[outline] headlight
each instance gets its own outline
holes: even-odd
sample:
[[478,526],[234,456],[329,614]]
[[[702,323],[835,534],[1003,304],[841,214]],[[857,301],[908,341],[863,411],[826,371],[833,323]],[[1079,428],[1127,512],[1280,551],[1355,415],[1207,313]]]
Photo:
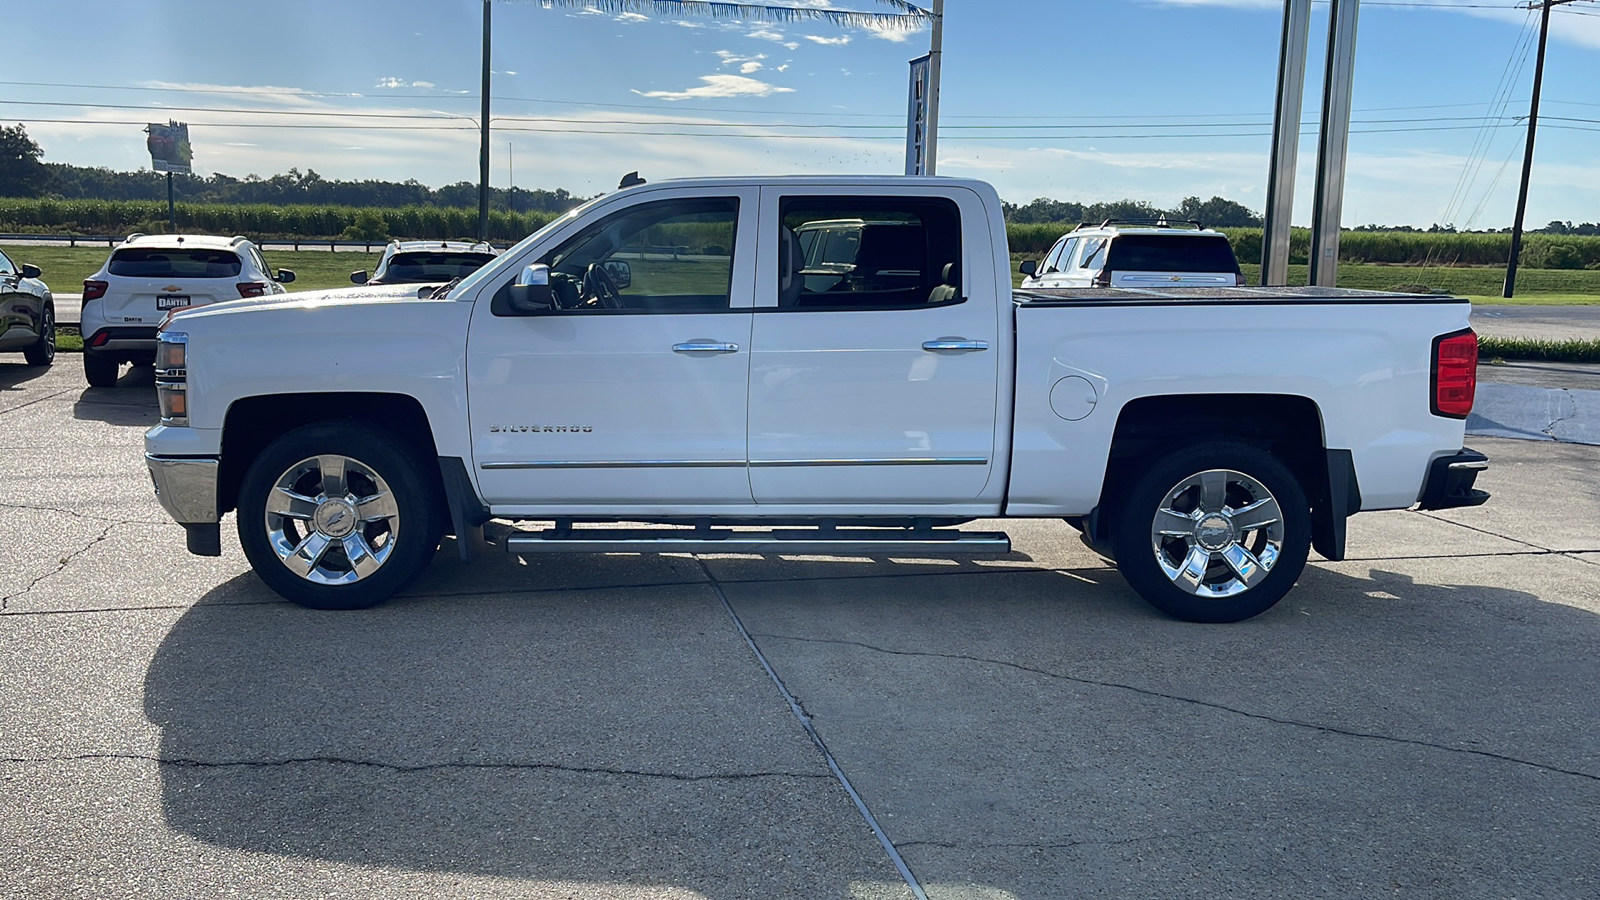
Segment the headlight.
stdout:
[[186,355],[188,335],[182,332],[164,332],[159,333],[155,365],[159,377],[163,372],[174,373],[180,378],[184,376],[186,368]]
[[159,332],[155,365],[156,373],[156,389],[162,424],[175,426],[188,426],[186,370],[186,356],[188,337],[185,332]]

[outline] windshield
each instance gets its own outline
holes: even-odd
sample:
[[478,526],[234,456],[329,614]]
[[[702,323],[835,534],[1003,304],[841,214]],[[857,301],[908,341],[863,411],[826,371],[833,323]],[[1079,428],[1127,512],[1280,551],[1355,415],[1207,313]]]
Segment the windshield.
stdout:
[[482,266],[467,276],[462,281],[449,291],[449,295],[457,298],[468,297],[485,279],[489,278],[506,266],[516,265],[523,253],[531,244],[540,240],[548,233],[562,226],[609,196],[602,194],[580,205],[553,220],[499,255],[494,263]]

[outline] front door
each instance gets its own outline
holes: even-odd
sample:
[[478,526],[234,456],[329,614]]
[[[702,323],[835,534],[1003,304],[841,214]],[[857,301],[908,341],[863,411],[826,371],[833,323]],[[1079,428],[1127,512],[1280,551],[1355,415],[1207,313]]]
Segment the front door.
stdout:
[[[963,248],[962,216],[983,217],[975,199],[953,188],[949,198],[930,198],[925,190],[901,196],[831,196],[822,188],[763,188],[762,206],[763,256],[752,339],[749,426],[750,479],[755,500],[763,505],[862,504],[893,507],[970,502],[982,495],[994,466],[998,365],[1002,356],[994,279],[964,277],[967,258],[983,259],[987,247]],[[802,251],[802,235],[824,231],[859,236],[851,259],[831,255],[824,266]]]
[[493,315],[488,297],[503,285],[488,285],[474,308],[467,358],[474,461],[484,498],[507,513],[628,507],[638,511],[749,505],[752,499],[745,464],[746,406],[754,261],[756,193],[752,190],[711,198],[670,191],[603,216],[539,259],[550,267],[558,308],[548,314],[523,317]]

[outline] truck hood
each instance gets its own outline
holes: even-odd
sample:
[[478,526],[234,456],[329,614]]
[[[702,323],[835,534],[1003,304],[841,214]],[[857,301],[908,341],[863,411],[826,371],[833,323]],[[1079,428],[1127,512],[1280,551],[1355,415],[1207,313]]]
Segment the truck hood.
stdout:
[[368,286],[270,295],[257,298],[241,299],[181,309],[174,312],[168,321],[168,327],[178,327],[178,323],[191,322],[207,318],[257,312],[298,309],[320,309],[369,305],[387,305],[426,302],[453,302],[448,300],[433,301],[426,298],[439,284],[407,284],[402,285]]

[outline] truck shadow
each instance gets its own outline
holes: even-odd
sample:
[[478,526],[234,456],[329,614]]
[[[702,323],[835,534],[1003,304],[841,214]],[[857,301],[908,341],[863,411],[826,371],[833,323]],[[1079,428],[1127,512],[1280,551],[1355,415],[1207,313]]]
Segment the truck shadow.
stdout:
[[[754,662],[715,595],[683,568],[675,581],[595,591],[553,590],[453,597],[413,596],[367,612],[321,613],[282,604],[237,605],[240,595],[260,589],[248,573],[220,586],[183,615],[163,641],[146,674],[144,712],[161,730],[163,809],[169,826],[213,845],[310,860],[547,881],[680,887],[707,897],[850,896],[854,886],[893,877],[875,844],[860,853],[838,849],[861,823]],[[1536,708],[1555,755],[1593,723],[1592,683],[1552,684],[1543,659],[1518,652],[1555,634],[1591,647],[1600,639],[1600,617],[1520,591],[1471,585],[1431,585],[1377,569],[1367,578],[1314,567],[1291,598],[1263,617],[1233,626],[1205,627],[1173,622],[1150,610],[1108,569],[970,573],[957,578],[838,578],[852,567],[820,561],[723,587],[785,681],[817,676],[783,651],[788,638],[912,645],[932,655],[1013,657],[1017,665],[1076,673],[1056,690],[1021,669],[998,668],[973,708],[1001,707],[1013,693],[1054,708],[1030,723],[1026,744],[1071,744],[1097,725],[1075,715],[1082,678],[1141,685],[1140,660],[1163,659],[1166,670],[1203,699],[1212,685],[1262,685],[1262,709],[1313,722],[1328,710],[1365,705],[1374,691],[1466,716],[1450,728],[1492,736],[1516,730],[1503,711],[1525,702]],[[965,776],[906,733],[905,744],[839,761],[873,791],[870,771],[892,756],[898,782],[931,797]],[[1046,810],[1063,784],[1058,757],[1020,754],[1018,735],[994,731],[966,751],[1015,768],[1010,777],[1037,784]],[[993,809],[966,808],[951,822],[934,802],[889,824],[891,841],[915,832],[987,834]],[[1048,853],[1010,876],[984,876],[1007,897],[1072,894],[1068,867],[1053,876]],[[950,689],[939,671],[831,687],[859,704]],[[1505,873],[1540,857],[1541,830],[1496,835]],[[1173,764],[1133,752],[1104,762],[1114,779],[1136,785],[1149,766]],[[1293,781],[1303,760],[1250,759],[1250,770]],[[1362,793],[1370,771],[1319,773],[1330,789]],[[1427,869],[1426,850],[1395,845],[1388,867]],[[819,724],[844,746],[849,725],[824,718]],[[610,557],[583,557],[578,569],[629,565]],[[1325,691],[1296,713],[1294,689]],[[1312,870],[1340,861],[1282,860]],[[1153,872],[1184,861],[1144,859]],[[1281,844],[1300,851],[1294,824]],[[1229,772],[1196,772],[1196,777],[1227,781]],[[1360,830],[1355,820],[1316,826]],[[1494,797],[1520,807],[1538,798]]]

